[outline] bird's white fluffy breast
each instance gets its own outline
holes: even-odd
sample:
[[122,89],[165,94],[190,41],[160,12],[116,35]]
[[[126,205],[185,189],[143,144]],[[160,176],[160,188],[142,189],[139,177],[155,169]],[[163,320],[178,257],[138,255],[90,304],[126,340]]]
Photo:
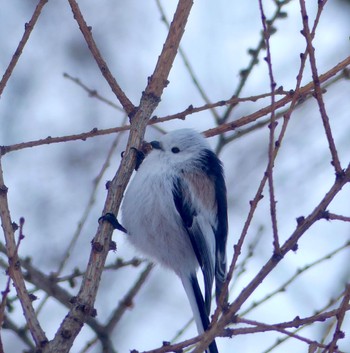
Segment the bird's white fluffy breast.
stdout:
[[174,176],[167,166],[166,161],[159,159],[158,153],[151,153],[145,160],[131,182],[126,192],[122,207],[122,222],[128,233],[127,237],[132,244],[143,253],[156,260],[162,264],[173,269],[177,273],[179,274],[186,268],[196,269],[197,264],[190,241],[183,227],[181,219],[175,207],[172,194]]

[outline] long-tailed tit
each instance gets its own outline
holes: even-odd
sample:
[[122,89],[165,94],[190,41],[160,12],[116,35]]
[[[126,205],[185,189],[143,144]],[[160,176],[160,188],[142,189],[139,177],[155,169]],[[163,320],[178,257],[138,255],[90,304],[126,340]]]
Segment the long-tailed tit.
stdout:
[[[228,227],[227,222],[227,208],[226,189],[221,162],[210,148],[204,136],[191,129],[181,129],[166,134],[158,141],[150,142],[153,148],[142,163],[126,192],[122,207],[122,219],[132,244],[143,253],[174,271],[180,277],[190,303],[199,334],[204,332],[209,327],[209,319],[213,281],[215,276],[216,288],[216,298],[220,295],[223,283],[226,277],[226,243]],[[205,293],[204,299],[197,280],[196,271],[200,267],[203,273]],[[209,353],[218,353],[215,340],[209,346]]]

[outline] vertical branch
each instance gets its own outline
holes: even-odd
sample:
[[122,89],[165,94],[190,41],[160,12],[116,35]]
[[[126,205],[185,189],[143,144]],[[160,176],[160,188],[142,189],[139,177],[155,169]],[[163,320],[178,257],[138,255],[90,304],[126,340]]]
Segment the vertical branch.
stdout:
[[[312,44],[313,37],[313,33],[310,32],[308,21],[308,16],[305,3],[305,0],[299,0],[300,4],[303,26],[302,33],[306,39],[307,47],[314,85],[315,92],[315,96],[317,100],[321,116],[329,146],[330,151],[332,158],[332,165],[334,166],[335,170],[337,176],[341,176],[343,173],[337,151],[333,137],[330,125],[329,120],[324,103],[322,90],[320,85],[320,81],[317,68],[315,54],[315,49]],[[327,1],[319,1],[318,4],[319,8],[319,12],[321,12]]]
[[1,157],[0,160],[0,211],[1,223],[5,236],[6,248],[9,264],[8,272],[14,284],[19,300],[20,300],[25,318],[37,347],[41,348],[48,342],[44,332],[41,327],[35,313],[30,296],[26,288],[17,251],[17,246],[15,240],[13,222],[12,224],[11,220],[7,197],[7,193],[8,189],[4,183],[4,181],[1,163]]
[[0,312],[0,353],[2,353],[4,352],[1,338],[1,331],[4,324],[5,316],[5,311],[7,299],[7,296],[10,291],[10,286],[11,278],[8,276],[6,284],[5,289],[1,291],[1,295]]
[[269,189],[270,205],[270,212],[272,224],[273,235],[273,239],[274,251],[276,255],[280,254],[280,247],[279,243],[277,223],[276,208],[276,204],[274,191],[273,172],[274,163],[275,137],[276,120],[275,111],[275,95],[276,81],[275,83],[272,67],[272,61],[270,47],[270,30],[267,25],[266,18],[263,7],[262,0],[259,0],[259,6],[260,10],[263,29],[265,43],[267,54],[267,56],[263,59],[267,62],[270,82],[271,94],[271,114],[269,128],[269,137],[268,160],[267,174],[268,180]]
[[328,352],[330,353],[334,353],[337,349],[337,341],[345,337],[345,334],[341,329],[345,316],[346,311],[348,310],[348,306],[350,298],[350,287],[349,283],[346,287],[343,299],[340,305],[339,310],[336,316],[337,318],[337,322],[332,341],[330,343]]
[[1,96],[6,85],[22,53],[23,49],[26,44],[35,25],[41,13],[42,9],[49,0],[40,0],[29,22],[25,24],[25,31],[8,66],[0,82],[0,96]]
[[[131,147],[140,147],[148,121],[158,104],[163,91],[167,84],[167,79],[178,49],[193,2],[192,0],[179,0],[178,5],[165,42],[154,71],[142,96],[139,107],[132,116],[130,133],[127,148],[118,170],[113,179],[109,184],[107,197],[104,208],[103,213],[111,212],[117,215],[124,191],[130,178],[136,162],[135,152]],[[54,338],[45,348],[44,352],[68,352],[87,318],[96,315],[96,311],[93,307],[107,255],[109,251],[113,230],[111,225],[107,222],[102,222],[98,227],[96,234],[92,242],[92,248],[86,271],[78,295],[74,300],[73,306],[63,321]],[[84,19],[79,11],[79,16],[75,16],[80,27],[84,29],[85,23]],[[72,8],[78,9],[75,0],[68,0]],[[100,56],[99,52],[95,52],[96,56]]]

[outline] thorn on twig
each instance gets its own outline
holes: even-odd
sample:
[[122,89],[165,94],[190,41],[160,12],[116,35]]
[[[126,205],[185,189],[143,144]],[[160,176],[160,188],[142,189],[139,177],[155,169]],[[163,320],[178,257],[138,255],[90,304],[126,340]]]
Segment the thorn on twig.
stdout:
[[340,339],[344,339],[345,337],[345,332],[343,331],[337,331],[338,338]]
[[[76,306],[76,310],[79,310],[85,314],[90,316],[92,317],[96,317],[97,315],[97,310],[93,307],[87,304],[83,304],[79,303]],[[75,300],[77,301],[77,297]]]
[[0,186],[0,193],[6,194],[8,191],[8,187],[7,189],[6,184],[5,186],[4,184]]
[[300,226],[304,223],[305,219],[305,217],[303,216],[301,216],[296,219],[298,227],[299,226]]
[[[109,190],[110,184],[111,186],[111,181],[110,180],[106,182],[105,186],[106,190]],[[123,153],[124,153],[123,151],[121,156],[123,157]]]
[[325,210],[321,212],[321,218],[326,219],[328,222],[330,219],[330,215],[328,210]]
[[103,245],[100,243],[93,240],[91,242],[92,248],[95,253],[101,253],[103,250]]
[[234,334],[232,329],[227,328],[223,330],[223,337],[227,337],[232,338]]
[[[336,172],[335,174],[336,176],[336,180],[338,181],[342,181],[346,175],[345,170],[341,170],[340,172]],[[335,164],[333,160],[331,163],[334,167],[334,163]]]
[[117,249],[117,245],[115,241],[110,241],[109,246],[109,250],[112,251],[116,251]]
[[29,293],[29,297],[32,302],[38,299],[39,298],[35,295],[31,293],[30,295]]
[[277,121],[273,121],[275,122],[268,124],[268,128],[271,129],[272,128],[276,128],[278,126],[278,122]]
[[276,89],[276,93],[279,94],[283,94],[284,92],[283,86],[280,86]]
[[70,339],[72,335],[72,334],[70,330],[66,329],[67,330],[62,330],[61,333],[61,337],[65,339]]
[[298,250],[298,245],[296,242],[291,249],[294,253],[295,252]]
[[284,256],[283,255],[279,249],[278,251],[274,251],[272,258],[277,262],[278,262],[283,259]]
[[[264,195],[262,194],[260,194],[257,201],[259,202],[262,198],[263,200]],[[254,204],[254,200],[250,200],[249,202],[250,206],[253,206]]]
[[296,316],[293,321],[294,326],[293,324],[293,326],[296,328],[299,328],[300,325],[299,320],[300,322],[300,317],[298,316]]
[[12,222],[12,228],[15,233],[19,228],[18,224],[16,222]]

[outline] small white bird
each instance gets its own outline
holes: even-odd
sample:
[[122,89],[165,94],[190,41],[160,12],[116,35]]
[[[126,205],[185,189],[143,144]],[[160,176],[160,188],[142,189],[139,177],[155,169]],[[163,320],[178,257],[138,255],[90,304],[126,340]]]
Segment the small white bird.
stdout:
[[[122,219],[131,243],[142,252],[172,270],[180,277],[190,303],[199,334],[203,332],[209,327],[209,319],[212,288],[214,277],[216,282],[216,297],[219,297],[226,275],[226,244],[228,227],[227,222],[227,208],[226,189],[221,162],[210,148],[204,136],[191,129],[181,129],[166,134],[158,141],[150,142],[153,148],[143,161],[126,192],[122,207]],[[203,271],[205,293],[204,300],[197,279],[196,272],[199,266]],[[218,353],[215,340],[209,346],[209,353]]]

